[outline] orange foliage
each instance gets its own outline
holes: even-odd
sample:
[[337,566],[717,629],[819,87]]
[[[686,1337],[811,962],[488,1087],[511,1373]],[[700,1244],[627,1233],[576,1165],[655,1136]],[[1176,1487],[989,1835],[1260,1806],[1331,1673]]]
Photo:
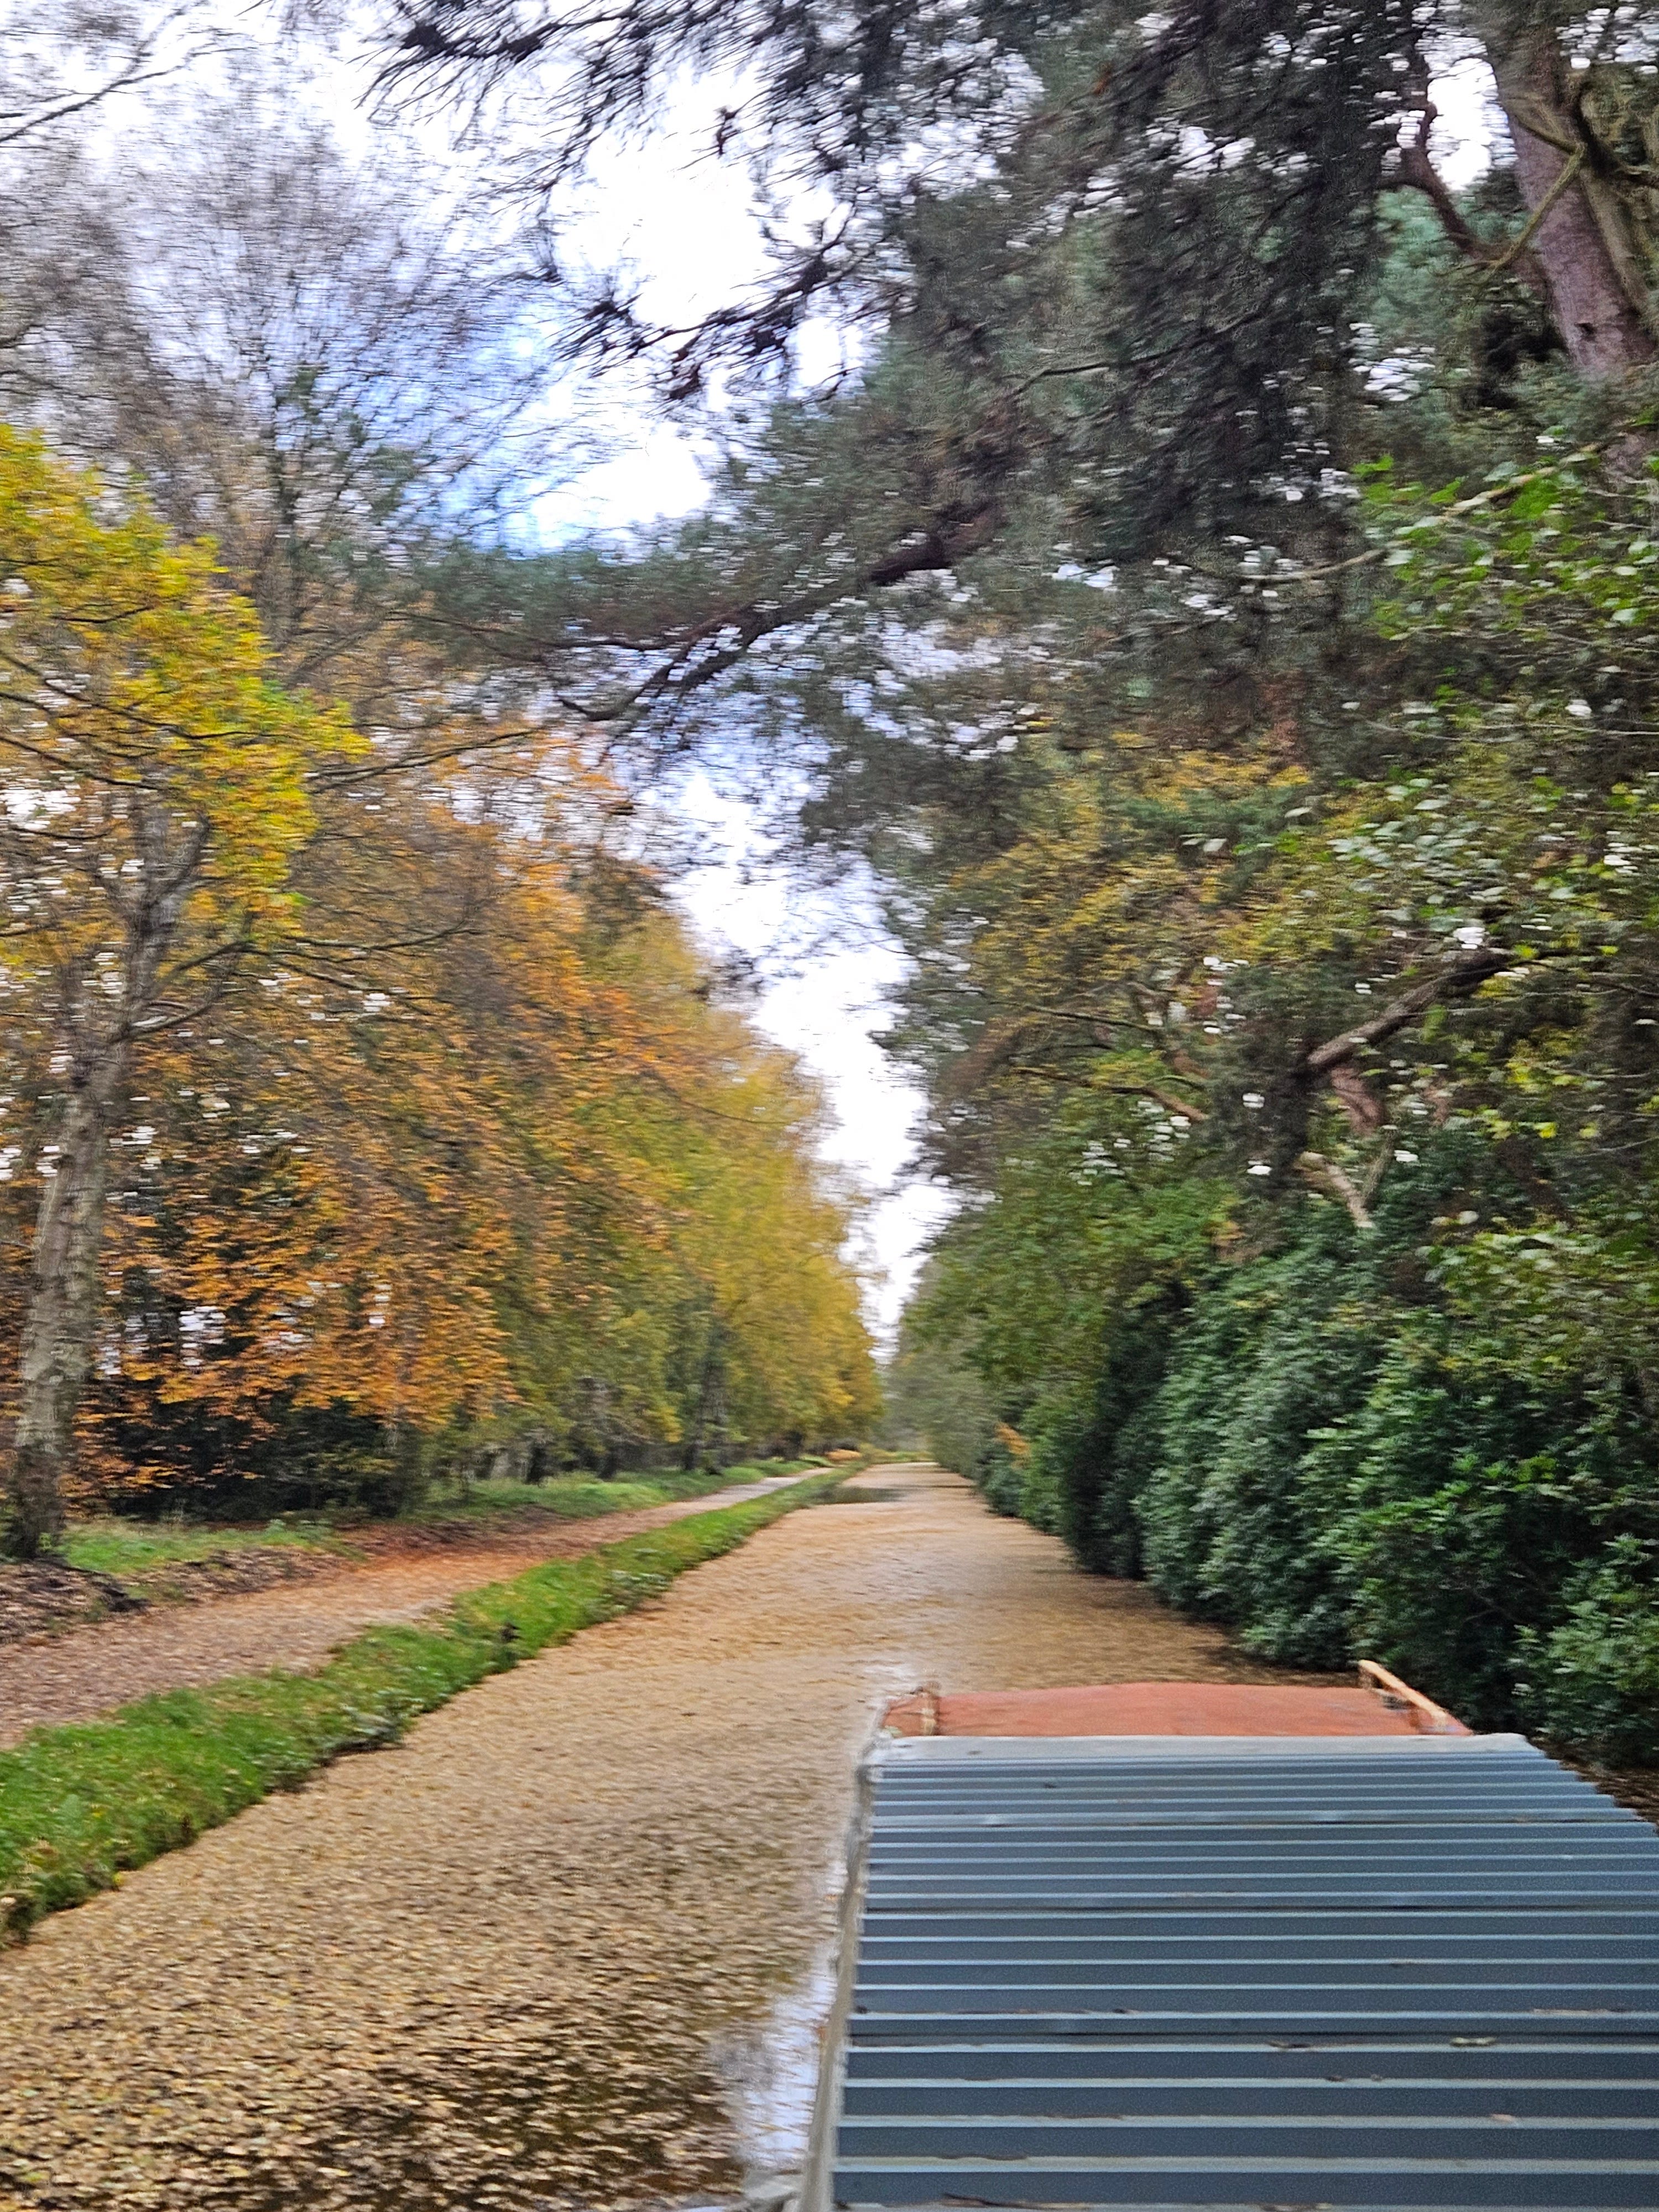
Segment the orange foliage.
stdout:
[[744,1439],[827,1435],[867,1422],[875,1408],[872,1371],[853,1279],[839,1253],[849,1224],[810,1158],[817,1103],[791,1064],[709,1000],[696,960],[652,875],[593,842],[604,790],[550,739],[445,769],[351,783],[319,795],[320,831],[300,874],[306,922],[284,958],[201,1033],[169,1036],[143,1061],[112,1187],[107,1329],[84,1421],[83,1471],[96,1483],[221,1481],[281,1445],[308,1408],[373,1428],[387,1459],[533,1428],[552,1444],[601,1452],[688,1440],[712,1332],[720,1369],[716,1425]]

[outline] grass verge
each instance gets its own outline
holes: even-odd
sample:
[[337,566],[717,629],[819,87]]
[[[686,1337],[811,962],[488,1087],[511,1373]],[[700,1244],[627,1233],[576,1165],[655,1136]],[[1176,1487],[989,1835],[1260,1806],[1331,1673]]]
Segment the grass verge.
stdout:
[[665,1472],[632,1478],[569,1477],[536,1484],[507,1480],[471,1481],[463,1492],[441,1492],[431,1496],[410,1518],[447,1521],[529,1509],[562,1519],[582,1519],[691,1499],[718,1490],[801,1471],[817,1462],[780,1460],[737,1465],[720,1470],[702,1469],[689,1474]]
[[679,1573],[731,1550],[767,1522],[824,1496],[842,1477],[839,1469],[747,1503],[708,1511],[569,1560],[549,1561],[509,1580],[468,1593],[432,1626],[375,1627],[349,1641],[314,1674],[275,1673],[152,1696],[93,1723],[40,1730],[0,1758],[0,1929],[15,1940],[47,1913],[76,1905],[162,1852],[186,1844],[277,1789],[295,1787],[335,1757],[394,1742],[412,1720],[489,1675],[634,1608],[666,1588]]
[[[405,1517],[415,1523],[494,1518],[505,1512],[533,1512],[556,1520],[581,1520],[683,1501],[747,1482],[798,1472],[817,1462],[781,1460],[686,1474],[665,1471],[636,1478],[568,1477],[534,1484],[513,1480],[473,1482],[454,1493],[440,1492]],[[247,1549],[342,1549],[349,1547],[352,1528],[337,1528],[325,1517],[295,1515],[258,1527],[242,1524],[185,1526],[110,1516],[70,1524],[62,1556],[72,1566],[138,1582],[155,1568],[210,1559]]]
[[325,1522],[312,1520],[275,1522],[267,1527],[173,1527],[110,1516],[70,1525],[63,1547],[63,1559],[71,1567],[106,1574],[121,1580],[141,1576],[153,1568],[222,1558],[226,1553],[251,1549],[337,1549],[336,1534]]

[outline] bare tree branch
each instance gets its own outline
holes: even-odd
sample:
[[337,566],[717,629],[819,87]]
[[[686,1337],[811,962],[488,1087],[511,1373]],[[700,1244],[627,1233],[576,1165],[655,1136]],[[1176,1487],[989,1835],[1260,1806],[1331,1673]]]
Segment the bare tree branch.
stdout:
[[1364,1195],[1338,1164],[1317,1152],[1305,1151],[1296,1160],[1297,1170],[1314,1187],[1324,1190],[1341,1202],[1357,1229],[1364,1233],[1373,1232],[1376,1227]]

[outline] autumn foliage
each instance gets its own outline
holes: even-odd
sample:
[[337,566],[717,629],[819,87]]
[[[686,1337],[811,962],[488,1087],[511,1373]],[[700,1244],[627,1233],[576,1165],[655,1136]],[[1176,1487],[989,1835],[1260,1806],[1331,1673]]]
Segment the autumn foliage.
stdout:
[[[0,441],[0,570],[8,580],[0,750],[5,793],[1,1303],[8,1342],[53,1337],[44,1421],[78,1429],[55,1470],[83,1492],[234,1496],[253,1479],[260,1503],[404,1496],[436,1467],[510,1446],[532,1471],[837,1433],[868,1418],[873,1381],[854,1280],[840,1256],[849,1222],[811,1158],[817,1101],[793,1066],[719,1003],[652,870],[616,841],[617,797],[561,727],[486,711],[447,671],[398,639],[340,672],[356,714],[276,686],[252,611],[225,586],[207,547],[178,548],[144,510],[60,469],[37,443]],[[72,1227],[54,1284],[41,1259],[53,1206]],[[15,1423],[32,1386],[12,1368]]]

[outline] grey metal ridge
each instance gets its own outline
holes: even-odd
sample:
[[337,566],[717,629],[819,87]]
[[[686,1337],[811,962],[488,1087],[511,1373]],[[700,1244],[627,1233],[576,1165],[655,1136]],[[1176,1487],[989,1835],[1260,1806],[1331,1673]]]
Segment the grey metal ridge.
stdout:
[[821,2087],[818,2160],[801,2212],[844,2206],[1217,2206],[1446,2212],[1461,2206],[1552,2212],[1659,2206],[1659,1836],[1517,1736],[1369,1739],[919,1738],[881,1744],[866,1766],[836,2016]]

